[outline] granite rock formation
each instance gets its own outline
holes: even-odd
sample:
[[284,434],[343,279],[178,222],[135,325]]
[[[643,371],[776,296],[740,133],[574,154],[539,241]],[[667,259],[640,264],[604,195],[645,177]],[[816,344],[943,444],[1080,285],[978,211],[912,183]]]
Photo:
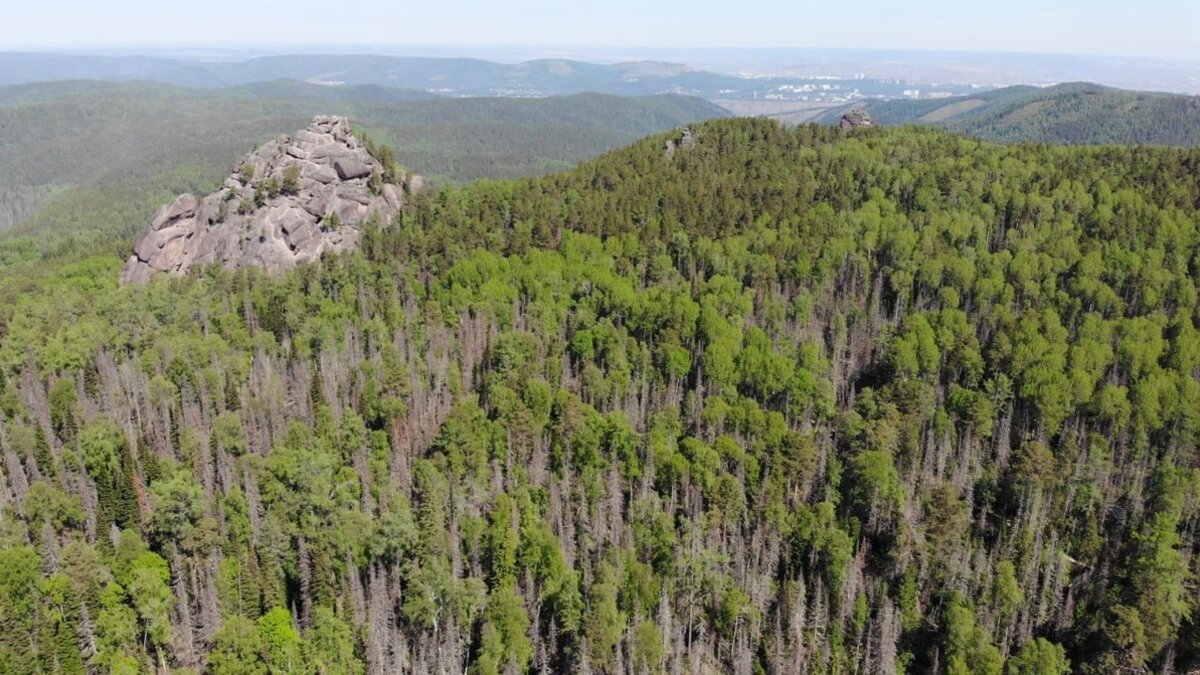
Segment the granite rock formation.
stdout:
[[677,148],[689,149],[695,145],[695,139],[693,133],[690,127],[684,126],[676,130],[678,135],[667,140],[664,147],[665,152],[668,157],[672,157]]
[[157,273],[184,274],[190,269],[215,264],[228,269],[259,265],[272,273],[320,258],[323,254],[348,250],[358,245],[363,224],[373,217],[383,224],[391,220],[404,203],[406,193],[420,185],[418,177],[401,176],[395,166],[386,166],[370,154],[364,143],[352,134],[347,118],[335,116],[318,116],[304,129],[291,136],[283,135],[246,155],[220,189],[202,199],[185,193],[160,209],[128,258],[121,275],[122,283],[144,283]]
[[866,110],[859,108],[855,108],[842,116],[839,123],[840,128],[845,129],[872,126],[873,122]]

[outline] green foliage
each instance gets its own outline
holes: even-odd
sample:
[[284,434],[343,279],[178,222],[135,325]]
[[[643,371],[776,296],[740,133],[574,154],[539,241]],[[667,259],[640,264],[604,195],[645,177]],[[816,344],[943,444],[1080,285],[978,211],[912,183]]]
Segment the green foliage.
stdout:
[[643,621],[634,626],[632,633],[633,666],[641,672],[657,673],[661,671],[661,664],[665,654],[662,642],[662,636],[656,624],[651,621]]
[[1161,466],[1155,477],[1153,500],[1154,512],[1136,539],[1135,555],[1130,582],[1135,595],[1146,646],[1146,654],[1155,654],[1169,642],[1182,621],[1191,617],[1192,606],[1185,585],[1190,574],[1179,550],[1180,540],[1178,530],[1182,501],[1188,493],[1195,494],[1196,478],[1193,472],[1183,472],[1168,464]]
[[362,675],[365,669],[357,655],[354,635],[350,626],[327,607],[320,607],[315,610],[313,628],[304,643],[306,656],[305,661],[310,671],[318,673],[343,673],[347,675]]
[[493,590],[488,599],[482,631],[481,652],[476,666],[480,674],[497,674],[513,669],[523,672],[532,654],[532,646],[528,637],[529,617],[515,589],[509,585],[503,585]]
[[170,620],[170,613],[176,599],[169,586],[170,572],[166,562],[155,553],[146,552],[134,559],[125,577],[125,584],[131,603],[136,610],[142,632],[156,650],[162,650],[167,646],[171,638],[173,629]]
[[291,614],[285,608],[275,607],[260,617],[257,623],[262,642],[265,647],[268,662],[274,672],[292,672],[299,669],[301,664],[300,652],[301,639],[294,627]]
[[138,647],[144,632],[139,630],[138,615],[135,609],[128,604],[128,596],[124,588],[116,583],[109,583],[99,598],[100,609],[96,622],[97,651],[92,660],[96,665],[106,666],[114,673],[137,673],[140,669],[141,651]]
[[56,533],[84,524],[84,512],[78,499],[73,498],[58,488],[44,481],[39,481],[30,486],[25,502],[25,515],[34,530],[39,531],[43,523],[49,524]]
[[73,440],[77,426],[76,414],[77,398],[74,383],[71,378],[63,378],[56,381],[50,389],[49,394],[51,421],[55,432],[62,438],[66,440]]
[[196,544],[197,529],[203,516],[203,491],[193,478],[192,472],[186,469],[179,469],[168,477],[158,480],[151,484],[151,493],[153,508],[147,527],[149,534],[160,542],[179,542],[186,548],[193,548]]
[[107,421],[93,421],[84,425],[79,437],[79,445],[82,453],[84,466],[90,476],[98,482],[110,482],[119,474],[121,456],[124,446],[124,439],[119,429]]
[[27,547],[0,548],[0,671],[8,673],[34,673],[36,667],[34,644],[30,638],[33,630],[40,578],[37,553]]
[[853,553],[853,540],[844,530],[836,525],[834,504],[827,502],[822,502],[811,507],[805,507],[797,512],[794,530],[799,551],[817,553],[828,579],[835,588],[839,586],[845,575],[847,566]]
[[945,649],[947,664],[947,672],[956,675],[999,675],[1004,665],[1004,661],[998,649],[992,644],[987,632],[977,625],[973,610],[959,599],[952,599],[946,612]]
[[299,187],[300,170],[299,165],[292,163],[284,170],[280,187],[280,192],[286,195],[294,195],[299,191]]
[[1002,617],[1011,618],[1023,601],[1023,594],[1015,573],[1015,568],[1012,562],[1004,560],[997,563],[992,593],[992,602]]
[[891,519],[904,507],[905,497],[900,478],[890,454],[883,450],[874,450],[860,453],[849,461],[851,490],[850,498],[865,521],[882,518],[888,525],[886,529],[891,530]]
[[215,675],[266,675],[271,672],[267,664],[268,652],[264,638],[255,623],[244,617],[235,615],[229,618],[213,638],[213,646],[208,655],[208,669]]
[[1009,658],[1005,665],[1005,675],[1069,675],[1072,671],[1062,646],[1039,637],[1025,643],[1016,654]]
[[618,592],[616,570],[608,563],[600,563],[596,572],[598,578],[591,586],[588,601],[588,611],[584,619],[583,630],[590,663],[596,668],[606,672],[615,672],[617,668],[615,648],[622,636],[626,620],[625,615],[618,610],[617,600]]
[[363,231],[363,248],[282,274],[217,270],[122,289],[113,282],[119,260],[65,259],[26,279],[24,270],[1,271],[0,356],[0,569],[0,637],[8,669],[56,663],[122,673],[185,666],[220,672],[535,671],[875,672],[894,665],[910,672],[1118,672],[1121,668],[1186,672],[1195,666],[1200,368],[1196,151],[991,145],[927,130],[786,129],[758,119],[692,126],[694,145],[664,154],[664,135],[560,175],[416,194],[396,222]]

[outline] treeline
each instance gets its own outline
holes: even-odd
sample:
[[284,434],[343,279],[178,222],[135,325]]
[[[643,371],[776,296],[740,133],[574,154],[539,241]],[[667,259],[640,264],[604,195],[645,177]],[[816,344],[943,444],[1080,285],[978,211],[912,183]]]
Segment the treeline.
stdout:
[[791,128],[741,118],[694,125],[692,146],[659,135],[560,175],[424,194],[394,223],[368,231],[361,251],[277,276],[216,270],[137,288],[116,288],[117,258],[100,256],[58,265],[0,313],[0,543],[0,672],[121,672],[1042,673],[1185,672],[1200,665],[1194,616],[1198,495],[1200,150],[995,146],[931,130]]

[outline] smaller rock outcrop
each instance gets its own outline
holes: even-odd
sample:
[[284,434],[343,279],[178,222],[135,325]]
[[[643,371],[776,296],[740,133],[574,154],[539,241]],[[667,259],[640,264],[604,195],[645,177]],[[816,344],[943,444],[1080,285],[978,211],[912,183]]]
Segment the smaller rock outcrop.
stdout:
[[401,209],[406,194],[421,185],[417,177],[400,176],[395,166],[386,166],[370,154],[365,144],[352,134],[346,117],[318,116],[303,130],[292,136],[284,135],[246,155],[219,190],[201,199],[185,193],[157,211],[148,230],[136,244],[121,273],[121,283],[143,283],[157,273],[184,274],[191,268],[214,264],[227,268],[259,266],[273,272],[320,258],[325,252],[341,252],[358,246],[362,225],[372,217],[385,224]]
[[859,108],[855,108],[842,116],[839,123],[839,127],[843,129],[848,129],[873,126],[873,122],[866,110]]
[[690,127],[685,126],[677,129],[678,135],[667,140],[664,147],[665,154],[669,157],[673,156],[677,148],[690,149],[695,144],[695,139],[692,131]]

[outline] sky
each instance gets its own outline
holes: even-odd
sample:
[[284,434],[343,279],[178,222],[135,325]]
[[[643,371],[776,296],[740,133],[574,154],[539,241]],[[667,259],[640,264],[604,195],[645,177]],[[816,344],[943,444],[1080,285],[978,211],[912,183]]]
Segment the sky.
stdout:
[[1169,58],[1200,61],[1200,0],[991,0],[824,0],[815,3],[804,0],[607,0],[580,2],[561,0],[357,0],[206,0],[197,4],[165,0],[46,0],[9,2],[0,21],[0,50],[83,50],[100,47],[247,46],[280,44],[339,45],[545,46],[626,48],[649,47],[723,47],[858,48],[1028,52]]

